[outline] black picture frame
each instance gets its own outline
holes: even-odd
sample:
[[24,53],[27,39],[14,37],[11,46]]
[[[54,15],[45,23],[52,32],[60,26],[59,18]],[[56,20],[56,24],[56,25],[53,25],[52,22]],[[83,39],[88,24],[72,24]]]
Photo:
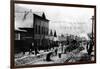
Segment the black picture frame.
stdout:
[[[56,3],[42,2],[28,1],[18,1],[14,0],[16,1],[11,0],[11,4],[10,5],[11,9],[10,16],[11,21],[10,30],[10,38],[11,42],[10,40],[11,44],[10,42],[11,46],[10,53],[11,54],[10,58],[11,56],[10,61],[10,66],[12,69],[15,68],[21,68],[36,67],[51,66],[55,66],[66,65],[72,65],[81,64],[85,64],[96,63],[96,6],[94,5],[88,5],[74,4],[70,4],[60,3]],[[64,63],[50,64],[42,64],[32,65],[28,65],[22,66],[24,65],[20,66],[16,66],[15,63],[14,58],[15,60],[14,55],[14,47],[15,49],[14,44],[15,43],[14,40],[15,36],[14,29],[14,24],[15,18],[14,20],[15,15],[14,17],[15,12],[14,8],[15,10],[15,4],[22,4],[37,5],[51,6],[66,7],[71,7],[86,8],[93,8],[94,10],[94,26],[93,24],[94,30],[93,28],[94,32],[94,34],[92,31],[92,35],[94,35],[94,40],[93,38],[94,42],[94,61],[89,61],[85,62],[87,61],[83,62],[79,61],[81,62],[72,62]]]

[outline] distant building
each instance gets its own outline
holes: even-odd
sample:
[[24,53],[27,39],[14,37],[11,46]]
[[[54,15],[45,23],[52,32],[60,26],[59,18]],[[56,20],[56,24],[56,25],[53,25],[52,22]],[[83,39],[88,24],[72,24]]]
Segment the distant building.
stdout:
[[66,39],[67,41],[66,36],[62,35],[60,36],[58,36],[59,41],[66,41]]

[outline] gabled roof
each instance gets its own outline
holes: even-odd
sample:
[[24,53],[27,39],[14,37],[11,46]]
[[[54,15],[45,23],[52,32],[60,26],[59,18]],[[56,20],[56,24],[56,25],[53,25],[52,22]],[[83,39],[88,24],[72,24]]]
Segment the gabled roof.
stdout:
[[27,27],[32,28],[33,26],[33,13],[29,12],[15,12],[15,29],[18,29],[20,27]]
[[15,13],[15,29],[18,29],[20,27],[24,28],[23,27],[29,28],[33,28],[33,24],[34,20],[33,14],[34,14],[42,18],[43,19],[47,20],[45,15],[44,12],[32,12],[32,10],[25,11],[24,9],[24,11],[20,11],[16,10]]

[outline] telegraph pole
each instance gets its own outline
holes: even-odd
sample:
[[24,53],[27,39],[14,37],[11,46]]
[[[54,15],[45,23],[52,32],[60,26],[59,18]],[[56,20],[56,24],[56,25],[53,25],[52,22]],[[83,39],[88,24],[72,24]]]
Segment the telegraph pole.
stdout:
[[92,21],[92,41],[94,41],[94,26],[95,20],[93,19],[95,19],[93,15],[91,19]]

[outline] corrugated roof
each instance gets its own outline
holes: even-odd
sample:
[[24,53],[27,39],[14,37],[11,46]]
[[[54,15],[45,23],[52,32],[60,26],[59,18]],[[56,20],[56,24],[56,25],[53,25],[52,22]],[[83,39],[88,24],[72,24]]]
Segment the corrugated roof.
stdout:
[[16,29],[15,32],[28,32],[26,30]]

